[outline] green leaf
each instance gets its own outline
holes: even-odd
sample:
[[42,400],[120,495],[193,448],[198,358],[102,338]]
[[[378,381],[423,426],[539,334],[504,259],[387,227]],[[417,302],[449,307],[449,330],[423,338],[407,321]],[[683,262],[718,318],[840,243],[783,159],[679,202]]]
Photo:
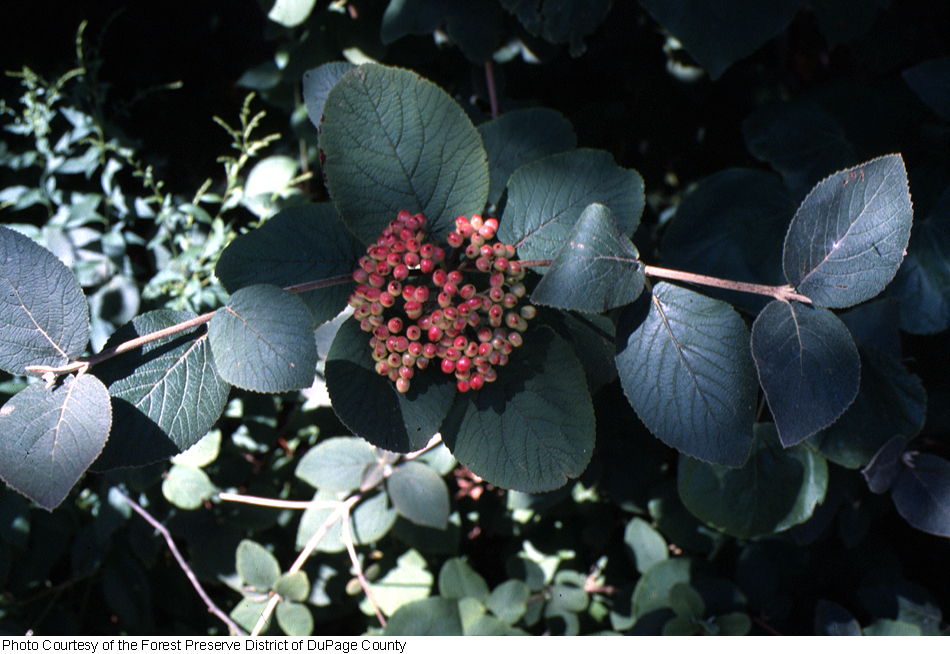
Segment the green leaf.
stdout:
[[[390,507],[386,493],[378,493],[358,503],[350,513],[351,525],[351,533],[356,546],[375,543],[389,533],[396,521],[397,513]],[[337,508],[307,508],[301,518],[296,541],[298,549],[304,548],[309,540]],[[317,551],[326,552],[344,552],[345,546],[342,536],[342,527],[339,520],[332,525],[316,547]],[[334,501],[338,498],[335,493],[320,490],[313,499],[323,501]]]
[[680,42],[689,54],[706,69],[713,80],[718,79],[728,67],[737,61],[752,54],[786,27],[800,7],[800,0],[782,0],[764,3],[757,0],[734,0],[730,2],[709,2],[705,0],[640,0],[640,3],[661,26]]
[[743,135],[748,148],[755,157],[770,164],[781,175],[787,186],[798,200],[802,198],[815,184],[828,175],[843,168],[854,165],[857,161],[853,149],[842,128],[832,115],[819,106],[808,101],[796,101],[768,106],[758,109],[742,122]]
[[288,601],[280,601],[276,608],[276,617],[279,625],[287,636],[300,637],[307,637],[313,634],[314,622],[313,615],[308,607],[304,604],[298,602]]
[[531,596],[531,591],[525,582],[519,579],[508,579],[494,588],[486,602],[486,607],[496,616],[507,624],[514,624],[523,617],[527,609],[527,604]]
[[69,375],[53,388],[46,388],[42,382],[29,386],[8,400],[0,410],[0,478],[21,494],[50,511],[61,503],[104,446],[110,430],[112,415],[108,392],[102,382],[91,374],[75,376]]
[[377,458],[373,447],[363,439],[352,437],[334,437],[322,441],[303,455],[298,463],[294,473],[297,478],[318,489],[339,493],[350,493],[360,487],[363,474],[367,467],[376,463]]
[[325,366],[327,389],[334,411],[346,427],[356,435],[381,448],[395,452],[408,452],[421,449],[438,430],[456,391],[452,378],[432,368],[416,372],[406,395],[398,393],[390,380],[377,374],[369,343],[372,334],[362,332],[357,320],[345,320],[330,347]]
[[672,609],[678,616],[696,620],[701,619],[704,615],[706,610],[704,601],[700,593],[687,583],[677,583],[670,590],[670,601]]
[[662,535],[641,518],[633,517],[628,523],[624,531],[624,542],[636,565],[638,571],[642,574],[658,562],[669,558],[669,550],[666,542]]
[[431,597],[404,605],[394,613],[386,625],[384,632],[384,636],[459,636],[463,635],[457,601],[440,597]]
[[515,245],[521,259],[553,259],[561,248],[584,209],[593,203],[603,204],[610,209],[621,232],[632,235],[638,225],[645,203],[642,177],[636,171],[619,168],[609,153],[600,150],[580,149],[548,156],[520,168],[511,176],[508,185],[508,198],[497,236],[499,241]]
[[[92,467],[98,471],[149,464],[186,450],[200,440],[214,424],[225,407],[230,387],[218,374],[213,362],[208,338],[193,330],[158,339],[96,365],[95,372],[108,388],[111,396],[114,416],[112,432],[104,450]],[[158,310],[138,316],[115,332],[106,344],[107,349],[196,317],[192,313]]]
[[[365,249],[347,229],[330,203],[321,203],[289,207],[268,220],[262,227],[239,237],[223,251],[214,271],[229,292],[233,293],[241,289],[258,284],[270,284],[285,287],[351,274]],[[349,296],[356,284],[349,280],[343,283],[298,293],[313,314],[314,325],[329,321],[345,307]]]
[[501,0],[502,6],[516,16],[529,33],[554,44],[569,43],[572,56],[577,57],[584,53],[587,48],[582,39],[593,32],[606,17],[611,5],[610,0],[547,0],[542,3],[531,0]]
[[857,304],[878,295],[895,275],[903,259],[909,239],[913,215],[904,166],[900,155],[888,155],[830,176],[815,186],[805,199],[793,219],[786,236],[783,265],[787,280],[795,289],[821,307],[842,308]]
[[165,498],[173,505],[184,510],[193,510],[202,507],[204,502],[216,494],[219,490],[203,470],[181,465],[173,465],[168,472],[162,482],[162,492]]
[[302,95],[309,118],[318,130],[321,126],[326,99],[333,87],[348,71],[356,67],[348,62],[330,62],[305,72],[303,76],[302,87]]
[[488,204],[497,204],[501,198],[510,177],[518,168],[549,155],[572,150],[576,147],[576,137],[571,123],[560,113],[551,109],[537,107],[511,111],[478,126],[488,157],[490,181]]
[[236,570],[244,584],[253,588],[259,592],[265,593],[271,591],[281,575],[280,566],[275,556],[263,546],[254,541],[245,539],[241,541],[236,551]]
[[600,313],[633,302],[642,292],[645,280],[637,249],[629,239],[619,231],[608,208],[599,204],[591,204],[585,209],[531,297],[532,303],[581,312]]
[[894,359],[865,348],[859,348],[861,367],[859,391],[854,401],[840,418],[827,428],[808,438],[809,445],[818,450],[828,459],[842,466],[854,469],[867,465],[876,452],[895,434],[902,434],[909,438],[915,436],[923,427],[926,415],[927,396],[919,378],[909,372]]
[[232,294],[226,306],[217,310],[209,323],[208,332],[215,363],[221,377],[235,386],[251,391],[277,393],[309,387],[313,382],[317,360],[317,354],[310,313],[300,298],[275,286],[262,284],[243,288]]
[[672,608],[670,593],[673,587],[680,583],[689,585],[692,575],[691,569],[692,563],[688,557],[678,557],[659,562],[640,577],[633,592],[632,607],[634,617],[638,619],[654,611],[665,608]]
[[319,141],[327,187],[335,205],[347,226],[365,243],[374,242],[402,208],[426,216],[428,234],[443,236],[454,229],[456,216],[480,213],[485,206],[489,181],[486,156],[480,137],[460,106],[438,87],[410,71],[367,64],[346,73],[329,93],[324,109],[324,120]]
[[[742,282],[775,285],[784,282],[780,264],[784,233],[795,209],[787,187],[772,173],[745,169],[729,169],[717,173],[701,181],[679,204],[674,217],[664,231],[661,251],[665,267]],[[710,296],[729,302],[738,308],[757,313],[766,302],[759,296],[711,288],[706,291]]]
[[307,573],[303,571],[283,574],[275,584],[273,590],[284,599],[299,602],[303,602],[309,597],[311,588]]
[[784,449],[778,439],[773,425],[766,423],[756,426],[752,455],[743,467],[738,469],[717,466],[681,456],[679,461],[678,482],[680,496],[685,506],[704,523],[731,535],[742,539],[783,531],[810,518],[816,505],[824,500],[828,482],[827,466],[823,457],[802,445]]
[[901,460],[903,465],[891,491],[891,495],[898,512],[913,527],[924,532],[950,538],[950,462],[931,454],[912,452],[906,452]]
[[463,558],[452,558],[445,562],[439,572],[438,587],[440,596],[447,598],[460,599],[468,597],[473,598],[484,605],[490,596],[488,586],[483,577],[472,569]]
[[489,60],[497,48],[502,25],[503,12],[495,0],[401,0],[391,0],[383,16],[381,31],[382,44],[389,44],[408,34],[427,35],[441,29],[455,42],[470,61],[480,64]]
[[269,19],[285,27],[290,28],[295,27],[305,22],[310,15],[316,3],[316,0],[276,0],[273,5],[268,14]]
[[777,301],[771,302],[757,317],[752,330],[752,350],[759,378],[782,442],[786,447],[794,445],[831,424],[843,414],[858,393],[860,377],[860,360],[857,349],[846,327],[831,311],[817,307]]
[[387,480],[387,489],[391,502],[398,513],[415,524],[442,530],[447,529],[450,508],[448,487],[440,476],[425,464],[414,461],[406,461],[397,466]]
[[[433,577],[427,566],[425,558],[416,550],[408,550],[398,558],[396,567],[392,569],[381,579],[369,583],[371,590],[381,611],[386,615],[394,615],[404,606],[413,604],[430,596],[433,584]],[[372,615],[373,611],[365,599],[361,606],[365,614]]]
[[4,336],[0,340],[0,369],[12,374],[25,375],[25,367],[31,365],[62,366],[81,355],[86,347],[89,336],[89,308],[76,277],[58,258],[29,238],[4,226],[0,226],[0,290],[4,299],[0,304],[0,330]]
[[729,305],[681,287],[659,282],[654,288],[652,295],[626,309],[618,326],[617,363],[621,384],[630,403],[648,429],[663,442],[690,456],[712,463],[737,467],[747,459],[752,439],[752,426],[757,396],[754,370],[745,323]]
[[585,383],[583,368],[566,342],[545,327],[526,332],[524,346],[515,351],[496,381],[475,392],[458,395],[441,428],[443,440],[458,461],[489,482],[502,487],[532,493],[537,493],[555,489],[581,474],[588,464],[594,446],[595,424],[592,403]]

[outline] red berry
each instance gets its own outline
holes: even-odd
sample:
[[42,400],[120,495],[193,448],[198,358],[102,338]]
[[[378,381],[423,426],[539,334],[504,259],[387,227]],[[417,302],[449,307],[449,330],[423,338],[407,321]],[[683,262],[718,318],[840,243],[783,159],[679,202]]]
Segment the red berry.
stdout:
[[404,222],[411,218],[412,216],[411,212],[405,209],[398,211],[397,218],[398,222]]
[[458,392],[465,393],[469,391],[471,387],[469,380],[459,380],[457,384]]
[[469,383],[471,389],[476,391],[480,389],[483,385],[485,380],[483,374],[476,374],[471,377]]
[[394,317],[388,321],[387,326],[388,329],[391,334],[398,334],[402,331],[403,327],[403,322],[399,317]]
[[443,359],[441,366],[442,371],[446,374],[452,374],[455,369],[455,362],[451,360],[447,359]]
[[391,293],[385,292],[380,294],[378,302],[384,307],[392,307],[395,303],[395,298]]
[[456,232],[450,232],[446,237],[448,245],[454,249],[461,247],[463,243],[463,239],[462,235]]
[[448,279],[448,274],[442,269],[436,269],[432,274],[432,279],[434,284],[438,287],[444,286]]
[[415,289],[413,297],[415,301],[422,303],[427,301],[429,296],[429,288],[425,286],[420,286]]
[[409,252],[404,255],[404,259],[405,266],[412,268],[418,267],[421,262],[421,258],[417,253]]
[[404,309],[409,318],[414,320],[419,318],[422,314],[423,310],[422,304],[416,301],[413,300],[405,302]]
[[432,273],[435,268],[435,262],[430,259],[422,259],[419,265],[420,271],[424,274],[428,274]]
[[493,267],[490,259],[483,257],[479,257],[476,261],[476,267],[479,271],[484,272],[488,272]]
[[461,283],[463,279],[463,276],[461,272],[457,270],[453,270],[448,273],[447,277],[447,281],[457,285]]
[[428,331],[428,337],[431,342],[438,342],[442,338],[443,334],[443,330],[436,326],[431,326]]

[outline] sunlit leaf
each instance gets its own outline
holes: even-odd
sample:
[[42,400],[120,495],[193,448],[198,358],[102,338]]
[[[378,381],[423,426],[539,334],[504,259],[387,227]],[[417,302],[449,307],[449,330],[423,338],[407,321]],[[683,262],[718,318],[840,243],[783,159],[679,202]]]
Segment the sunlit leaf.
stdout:
[[15,374],[24,374],[24,367],[32,365],[61,366],[81,355],[86,347],[89,336],[89,308],[76,277],[58,258],[29,238],[7,227],[0,226],[0,336],[0,369]]
[[600,150],[580,149],[548,156],[521,167],[513,173],[508,183],[508,199],[498,231],[499,240],[516,246],[520,259],[553,259],[561,248],[582,212],[592,203],[598,203],[610,208],[621,234],[632,235],[639,223],[645,202],[642,177],[636,171],[620,168],[609,153]]
[[0,409],[0,477],[15,490],[50,511],[61,503],[104,446],[110,430],[112,415],[108,391],[100,380],[89,374],[77,376],[67,376],[56,386],[47,389],[43,383],[33,384],[11,398]]
[[893,278],[902,262],[909,239],[913,215],[904,166],[900,155],[888,155],[837,173],[820,182],[806,197],[792,221],[786,236],[783,265],[787,280],[798,292],[810,298],[817,306],[835,308],[852,306],[878,295]]
[[227,382],[244,389],[261,392],[281,392],[309,387],[313,381],[317,358],[311,315],[300,298],[275,286],[263,284],[242,288],[231,295],[227,305],[216,311],[209,323],[208,331],[215,364],[219,373]]
[[592,204],[585,209],[530,298],[533,303],[569,310],[594,313],[600,313],[633,302],[642,292],[644,284],[643,268],[637,250],[628,237],[619,231],[608,208],[599,204]]
[[383,229],[402,209],[426,214],[428,233],[443,236],[453,229],[456,216],[478,214],[486,203],[489,180],[487,159],[480,137],[461,107],[440,88],[411,71],[366,64],[346,73],[330,92],[325,104],[319,144],[323,158],[323,170],[330,195],[345,223],[365,243],[376,241]]

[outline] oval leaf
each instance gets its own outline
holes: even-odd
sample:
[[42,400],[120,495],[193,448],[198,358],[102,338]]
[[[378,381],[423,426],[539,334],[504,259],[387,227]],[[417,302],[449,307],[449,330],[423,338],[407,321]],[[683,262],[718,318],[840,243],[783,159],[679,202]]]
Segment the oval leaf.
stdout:
[[846,327],[834,314],[826,309],[795,303],[772,301],[757,317],[752,330],[752,350],[760,381],[782,442],[787,447],[794,445],[831,424],[847,409],[857,395],[860,379],[860,360],[856,346]]
[[505,488],[531,493],[554,490],[582,473],[590,460],[594,444],[595,421],[592,403],[585,381],[585,371],[568,343],[544,328],[527,333],[524,346],[515,352],[497,380],[476,392],[458,395],[441,428],[443,440],[458,461],[489,482]]
[[[389,506],[387,493],[378,493],[363,500],[350,512],[351,534],[355,545],[359,546],[373,543],[381,539],[393,528],[398,516],[395,510]],[[306,508],[300,521],[296,543],[298,549],[304,548],[310,539],[337,508]],[[343,552],[346,546],[343,540],[341,521],[337,520],[332,524],[315,549],[322,552]],[[337,499],[336,494],[320,491],[313,498],[319,501]]]
[[711,79],[716,80],[735,62],[750,55],[783,30],[800,8],[801,2],[797,0],[780,0],[762,3],[757,0],[734,0],[730,2],[709,2],[705,0],[639,0],[641,4],[660,25],[677,39],[694,59],[708,71]]
[[332,89],[345,73],[355,67],[351,62],[330,62],[305,72],[303,76],[302,93],[308,116],[316,128],[320,130],[322,121],[325,102],[327,97]]
[[260,592],[269,592],[278,581],[281,573],[279,563],[274,555],[263,546],[251,540],[242,540],[237,549],[235,556],[236,570],[244,584],[250,586]]
[[438,87],[410,71],[366,64],[345,74],[330,92],[324,107],[324,120],[319,140],[327,189],[346,225],[365,243],[374,242],[401,209],[425,213],[429,233],[443,235],[454,229],[454,220],[459,215],[470,215],[481,212],[486,202],[489,180],[486,155],[479,135],[460,106]]
[[582,312],[599,313],[633,302],[642,292],[644,284],[643,265],[638,261],[639,253],[629,238],[619,231],[608,208],[599,204],[592,204],[585,209],[531,297],[533,303]]
[[463,636],[461,620],[457,601],[440,597],[430,597],[403,606],[394,613],[386,625],[384,636]]
[[89,308],[76,277],[56,256],[29,238],[7,227],[0,226],[0,294],[5,299],[0,304],[0,330],[4,334],[0,344],[0,369],[13,374],[25,375],[25,367],[33,365],[61,366],[83,354],[89,338]]
[[736,537],[745,539],[782,531],[808,520],[817,504],[823,501],[828,483],[827,464],[822,456],[803,446],[783,449],[772,424],[761,424],[756,427],[752,455],[742,468],[733,469],[704,463],[684,456],[680,457],[678,473],[679,493],[684,505],[704,523]]
[[897,478],[892,489],[892,498],[898,511],[910,525],[919,530],[939,536],[950,537],[950,462],[933,455],[908,452],[903,457],[904,466]]
[[741,318],[729,305],[677,286],[661,283],[654,287],[653,294],[625,310],[618,327],[617,362],[621,384],[628,399],[642,421],[658,439],[688,455],[712,463],[736,467],[742,465],[750,451],[757,390],[747,328]]
[[321,442],[302,457],[295,470],[296,477],[316,488],[334,492],[351,492],[359,488],[363,474],[367,467],[376,463],[377,459],[373,447],[363,439],[351,437],[334,437]]
[[488,200],[489,204],[496,204],[500,199],[511,175],[522,166],[549,155],[574,149],[576,142],[572,124],[561,114],[551,109],[537,107],[508,112],[478,126],[488,157],[490,184]]
[[909,239],[913,214],[904,164],[900,155],[888,155],[830,176],[815,186],[802,203],[791,223],[785,239],[783,266],[787,280],[798,292],[810,298],[818,307],[843,308],[857,304],[878,295],[895,275],[903,259]]
[[66,376],[58,386],[47,388],[41,383],[31,385],[7,401],[0,410],[0,478],[23,495],[50,511],[61,503],[78,480],[101,451],[108,437],[112,418],[108,391],[103,383],[93,375]]
[[[230,387],[216,372],[207,338],[194,335],[196,329],[159,339],[96,365],[96,373],[109,389],[114,412],[113,429],[105,448],[93,467],[97,471],[145,465],[184,451],[200,440],[216,422],[226,403]],[[180,323],[195,317],[192,313],[160,310],[138,316],[115,332],[106,344],[108,348]]]
[[250,391],[277,393],[309,387],[313,382],[317,358],[311,315],[301,299],[293,294],[271,285],[257,285],[244,288],[232,294],[226,306],[217,310],[209,323],[208,332],[216,366],[222,378],[234,385]]
[[637,171],[619,168],[608,151],[581,149],[549,156],[520,168],[512,175],[508,185],[508,199],[498,231],[498,240],[516,246],[521,259],[553,259],[561,248],[584,209],[594,202],[609,207],[621,232],[629,235],[635,231],[644,207],[643,181]]
[[386,487],[393,506],[400,515],[418,525],[443,530],[447,527],[450,510],[448,489],[443,479],[434,471],[423,463],[412,461],[408,461],[399,465],[388,478]]
[[[270,219],[261,227],[239,237],[224,250],[215,268],[215,273],[230,293],[255,284],[268,284],[285,287],[351,274],[365,249],[347,229],[330,202],[296,206],[285,209]],[[355,283],[347,282],[302,292],[298,294],[312,312],[315,325],[328,321],[337,315],[346,305]]]

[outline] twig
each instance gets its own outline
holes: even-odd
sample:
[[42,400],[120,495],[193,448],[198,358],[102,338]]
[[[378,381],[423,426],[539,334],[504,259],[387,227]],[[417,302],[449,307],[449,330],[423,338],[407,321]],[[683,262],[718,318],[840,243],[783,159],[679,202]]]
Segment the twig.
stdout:
[[386,621],[364,576],[361,565],[356,553],[352,536],[351,530],[349,508],[347,508],[342,525],[342,534],[344,543],[346,547],[361,587],[369,600],[382,627],[386,628]]
[[[115,356],[138,348],[155,341],[194,329],[210,321],[216,312],[209,312],[177,324],[130,340],[88,357],[81,357],[62,366],[32,365],[24,368],[27,373],[41,376],[50,386],[57,376],[74,372],[82,375],[92,366]],[[284,287],[283,290],[293,293],[300,293],[352,281],[352,275],[343,275]]]
[[644,273],[650,276],[687,282],[713,287],[742,292],[767,296],[786,302],[793,300],[806,304],[812,304],[811,299],[798,293],[790,286],[771,286],[726,280],[714,277],[681,271],[661,268],[652,266],[644,266]]
[[167,529],[140,506],[117,487],[113,487],[120,498],[124,501],[137,513],[142,517],[157,531],[162,535],[178,563],[210,611],[227,625],[232,635],[245,635],[241,628],[210,599],[176,546],[173,539]]
[[496,118],[500,115],[498,101],[496,86],[494,77],[492,60],[488,59],[484,64],[485,68],[486,82],[489,96],[491,116],[492,118]]
[[[812,304],[812,299],[796,292],[794,288],[788,285],[780,286],[773,286],[734,281],[688,272],[644,265],[642,270],[646,275],[663,279],[669,279],[729,290],[767,296],[786,302],[794,300],[806,304]],[[550,266],[554,260],[548,259],[519,261],[523,267],[538,268]]]
[[[303,550],[289,569],[289,574],[299,571],[328,531],[337,521],[342,519],[342,537],[360,584],[367,596],[381,625],[385,628],[386,622],[366,580],[356,553],[350,523],[350,511],[363,497],[359,494],[353,495],[343,501],[288,501],[239,495],[231,493],[221,493],[217,496],[222,500],[279,508],[335,508],[311,537]],[[275,594],[269,600],[251,634],[255,636],[262,630],[282,597]],[[440,442],[432,439],[426,449]]]

